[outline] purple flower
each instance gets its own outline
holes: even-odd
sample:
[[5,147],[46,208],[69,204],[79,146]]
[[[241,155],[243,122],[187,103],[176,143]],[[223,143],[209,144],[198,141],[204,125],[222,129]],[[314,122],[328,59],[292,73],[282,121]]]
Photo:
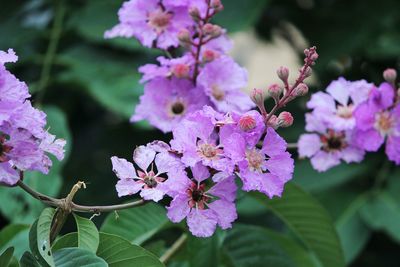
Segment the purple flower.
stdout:
[[183,170],[183,168],[175,156],[174,156],[166,150],[160,149],[153,144],[149,144],[149,145],[136,148],[133,155],[133,160],[139,169],[135,169],[134,165],[126,160],[114,156],[111,159],[113,167],[113,170],[119,179],[116,187],[119,197],[136,194],[140,191],[140,195],[146,200],[152,200],[157,202],[163,198],[165,191],[163,188],[163,184],[168,176],[170,171],[178,172],[179,170]]
[[274,196],[281,196],[284,188],[284,184],[292,178],[294,167],[294,162],[290,154],[286,151],[287,145],[285,141],[272,128],[268,128],[263,144],[262,149],[247,145],[244,137],[237,133],[232,134],[224,143],[224,151],[232,160],[238,164],[239,170],[239,176],[243,182],[243,190],[248,191],[258,190],[271,198]]
[[193,57],[189,55],[184,56],[179,58],[168,59],[164,57],[158,57],[157,59],[161,66],[154,64],[147,64],[139,68],[139,72],[143,73],[143,76],[140,82],[143,83],[150,81],[158,77],[163,77],[165,78],[173,76],[179,78],[189,78],[191,74],[192,70],[191,69],[194,63]]
[[265,125],[264,120],[262,116],[258,111],[253,110],[247,112],[243,114],[232,113],[231,116],[232,121],[226,123],[226,125],[222,127],[220,131],[220,135],[221,139],[226,139],[230,137],[233,133],[237,133],[241,135],[246,142],[247,146],[255,146],[259,141],[261,137],[265,131]]
[[319,117],[329,128],[339,131],[344,130],[352,130],[355,126],[355,119],[353,116],[353,111],[359,104],[367,99],[369,93],[373,87],[373,85],[363,80],[352,82],[348,81],[343,78],[339,78],[338,80],[332,82],[326,89],[327,93],[320,92],[313,94],[311,100],[307,103],[307,107],[314,110],[314,115]]
[[52,163],[47,153],[53,154],[61,161],[64,156],[64,152],[65,140],[57,139],[45,130],[46,122],[46,115],[33,107],[28,99],[30,96],[28,92],[28,88],[25,83],[20,81],[12,74],[5,69],[4,62],[17,62],[17,57],[12,49],[9,49],[7,53],[0,51],[0,137],[0,183],[7,185],[15,185],[19,179],[19,171],[38,171],[47,174]]
[[191,26],[193,22],[188,13],[187,6],[169,5],[157,0],[131,0],[124,3],[118,13],[120,23],[105,33],[105,38],[124,37],[128,38],[133,37],[137,38],[143,45],[149,48],[155,46],[162,49],[167,49],[170,47],[176,47],[179,45],[179,41],[177,37],[178,33],[182,28],[186,28]]
[[241,91],[247,84],[247,71],[241,67],[229,57],[222,57],[215,60],[205,66],[200,73],[197,80],[198,85],[202,87],[215,105],[218,111],[225,112],[235,111],[241,113],[248,111],[255,106],[248,95]]
[[322,122],[313,114],[306,114],[306,118],[308,123],[313,126],[312,129],[317,133],[304,134],[300,136],[298,143],[298,148],[299,156],[311,158],[311,163],[314,169],[320,172],[323,172],[339,164],[342,159],[347,163],[356,162],[360,162],[364,159],[365,152],[354,144],[353,139],[354,130],[340,131],[336,131],[328,128],[326,124]]
[[171,148],[182,154],[181,160],[186,166],[193,167],[199,162],[200,162],[204,165],[226,173],[231,174],[234,166],[230,159],[225,156],[222,147],[219,143],[218,136],[214,126],[215,120],[211,112],[207,112],[208,108],[206,106],[205,111],[201,110],[191,114],[179,124],[176,125],[173,129],[173,140],[171,140]]
[[394,104],[395,92],[392,86],[387,83],[382,83],[379,88],[375,88],[371,91],[369,99],[358,107],[355,111],[354,115],[356,119],[356,129],[354,141],[358,146],[367,151],[377,151],[382,146],[386,138],[386,153],[389,159],[397,164],[400,164],[400,104]]
[[237,218],[236,208],[234,202],[236,194],[236,185],[232,176],[226,178],[220,182],[215,184],[208,191],[205,182],[210,176],[207,168],[200,164],[196,164],[191,170],[194,180],[189,179],[186,175],[175,176],[173,180],[180,180],[179,184],[185,184],[186,188],[175,195],[169,207],[167,207],[168,212],[167,215],[171,222],[178,223],[187,217],[187,224],[192,234],[198,237],[210,237],[215,231],[217,224],[223,229],[231,228],[232,224]]
[[181,120],[191,113],[202,108],[203,106],[208,104],[208,100],[203,91],[198,88],[194,88],[191,82],[188,80],[174,78],[170,79],[162,78],[157,78],[146,84],[144,95],[140,97],[140,103],[136,108],[135,113],[130,120],[133,122],[146,119],[154,126],[166,133],[171,131],[174,126],[179,124]]

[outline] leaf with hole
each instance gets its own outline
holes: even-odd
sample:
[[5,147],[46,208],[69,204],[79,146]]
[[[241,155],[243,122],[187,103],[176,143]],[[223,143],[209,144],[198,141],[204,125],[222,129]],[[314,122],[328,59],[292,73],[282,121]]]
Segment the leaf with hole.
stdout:
[[51,226],[54,214],[55,214],[55,210],[51,208],[45,208],[36,222],[32,225],[29,236],[29,240],[30,248],[32,253],[41,265],[48,266],[54,266],[54,261],[52,255],[50,241],[50,234]]

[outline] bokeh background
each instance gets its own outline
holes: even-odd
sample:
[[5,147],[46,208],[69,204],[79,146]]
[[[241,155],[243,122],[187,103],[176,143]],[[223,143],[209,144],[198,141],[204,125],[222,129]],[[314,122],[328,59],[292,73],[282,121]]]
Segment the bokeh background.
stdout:
[[[44,193],[54,196],[65,196],[78,180],[86,181],[87,188],[76,196],[77,203],[98,205],[119,203],[127,199],[118,199],[115,190],[116,177],[112,174],[110,157],[114,155],[130,158],[134,147],[156,139],[169,140],[170,136],[162,134],[145,123],[129,124],[129,118],[143,90],[137,69],[140,65],[155,61],[158,51],[143,48],[134,40],[117,39],[104,41],[103,33],[117,22],[117,11],[123,0],[71,0],[67,1],[33,0],[0,1],[0,50],[14,48],[20,58],[18,64],[8,66],[17,77],[27,82],[33,95],[33,103],[47,111],[51,131],[68,140],[67,157],[62,163],[56,163],[48,177],[33,172],[26,178],[27,183]],[[283,64],[290,67],[294,76],[301,63],[302,51],[307,45],[317,45],[320,56],[315,70],[311,88],[315,91],[325,89],[329,82],[341,76],[351,80],[364,79],[379,84],[382,80],[381,73],[387,67],[400,68],[400,0],[250,0],[224,0],[225,11],[218,15],[215,22],[227,28],[236,45],[232,53],[236,60],[249,69],[250,75],[248,90],[254,87],[264,88],[276,81],[275,69]],[[355,267],[399,266],[398,255],[400,248],[400,169],[387,162],[381,151],[367,157],[362,164],[342,165],[322,174],[314,172],[306,160],[297,160],[294,182],[320,200],[332,217],[339,234],[348,266]],[[17,188],[11,190],[0,188],[0,227],[13,223],[32,223],[44,207]],[[240,222],[260,226],[280,227],[276,219],[262,206],[243,196],[239,202]],[[295,142],[304,129],[304,112],[308,96],[293,103],[289,109],[295,116],[295,126],[279,131],[290,142]],[[22,232],[16,241],[22,253],[27,246],[27,232]],[[93,219],[99,226],[107,215],[103,214]],[[73,221],[65,226],[64,232],[74,231]],[[149,244],[154,251],[159,244]]]

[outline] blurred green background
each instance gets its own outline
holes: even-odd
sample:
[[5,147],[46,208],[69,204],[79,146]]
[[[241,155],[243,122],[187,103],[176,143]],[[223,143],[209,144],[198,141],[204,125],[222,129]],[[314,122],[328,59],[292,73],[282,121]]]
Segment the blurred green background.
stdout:
[[[114,188],[116,179],[111,170],[110,156],[130,157],[135,146],[157,139],[168,141],[171,136],[162,134],[145,123],[129,124],[129,118],[144,88],[139,83],[138,66],[154,61],[159,52],[142,48],[136,41],[123,39],[103,40],[103,32],[117,23],[117,11],[123,0],[80,0],[60,1],[40,0],[12,1],[2,1],[0,9],[0,51],[13,47],[19,56],[19,63],[8,66],[17,77],[27,82],[33,95],[33,103],[47,111],[50,131],[68,140],[67,157],[62,163],[56,163],[48,177],[35,173],[29,175],[26,182],[42,192],[54,196],[65,196],[78,180],[86,181],[88,188],[76,195],[76,202],[84,204],[114,204],[125,200],[118,199]],[[216,21],[226,27],[233,36],[253,30],[258,41],[268,47],[277,36],[285,41],[296,56],[295,61],[301,62],[301,52],[307,43],[318,47],[320,58],[315,68],[315,79],[312,90],[323,90],[332,80],[342,76],[352,80],[363,79],[377,83],[382,82],[381,73],[387,67],[400,68],[400,1],[396,0],[296,0],[224,0],[225,11],[217,16]],[[398,266],[398,254],[400,247],[400,169],[388,163],[382,151],[368,156],[362,164],[342,165],[322,174],[314,172],[307,161],[297,160],[294,182],[320,200],[334,219],[349,266],[355,267]],[[17,189],[0,188],[1,228],[10,223],[32,223],[44,206]],[[259,226],[268,226],[279,228],[279,224],[266,209],[243,196],[239,202],[239,222]],[[280,131],[291,143],[304,131],[304,118],[306,98],[294,103],[290,108],[296,119],[294,127]],[[234,53],[240,62],[247,62],[246,55],[251,52],[242,47]],[[272,54],[265,60],[265,64],[280,64],[280,58]],[[100,226],[106,214],[93,219]],[[65,227],[64,232],[75,230],[72,222]],[[22,247],[24,240],[22,235],[19,241]],[[272,81],[265,79],[265,87]],[[267,66],[259,65],[261,69]]]

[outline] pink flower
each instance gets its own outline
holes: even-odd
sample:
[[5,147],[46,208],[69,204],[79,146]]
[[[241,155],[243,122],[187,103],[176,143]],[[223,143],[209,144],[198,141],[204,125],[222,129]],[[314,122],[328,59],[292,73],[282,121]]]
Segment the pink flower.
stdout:
[[167,217],[173,222],[178,223],[187,217],[187,224],[192,234],[198,237],[210,237],[215,231],[217,224],[223,229],[231,228],[233,222],[237,217],[236,208],[234,202],[236,195],[236,186],[233,177],[228,177],[218,183],[214,184],[208,191],[205,182],[210,176],[210,174],[205,166],[197,164],[190,169],[193,175],[193,180],[189,179],[186,175],[178,176],[174,176],[174,180],[179,184],[185,184],[186,190],[181,191],[175,195],[168,209]]
[[157,149],[151,144],[145,146],[141,146],[135,149],[133,156],[134,163],[139,167],[135,169],[134,165],[124,159],[119,158],[115,156],[111,158],[113,170],[119,179],[116,187],[119,197],[136,194],[140,191],[140,195],[146,200],[152,200],[157,202],[163,198],[165,191],[163,188],[163,184],[171,171],[177,172],[182,169],[181,165],[177,159],[170,153],[166,150]]
[[183,5],[169,5],[169,1],[165,2],[157,0],[131,0],[124,3],[118,13],[120,23],[115,26],[110,30],[105,33],[105,38],[124,37],[128,38],[133,37],[137,38],[143,45],[149,48],[155,46],[162,49],[167,49],[170,47],[176,47],[179,45],[179,41],[177,37],[178,33],[182,28],[186,28],[191,26],[194,23],[188,14],[187,6]]
[[354,141],[358,146],[367,151],[377,151],[383,144],[386,139],[386,146],[385,150],[389,159],[399,165],[400,165],[400,104],[394,104],[395,92],[392,86],[388,83],[382,83],[379,88],[374,88],[371,92],[369,99],[358,107],[355,112],[356,124],[357,122]]
[[228,112],[233,111],[241,113],[248,111],[255,106],[248,95],[241,91],[247,84],[247,71],[241,67],[229,57],[225,56],[215,60],[205,66],[198,77],[197,82],[200,87],[204,88],[205,92],[210,98],[219,112]]
[[136,106],[135,113],[130,120],[134,122],[146,119],[154,126],[165,132],[169,132],[185,118],[190,113],[200,109],[209,103],[207,98],[199,88],[194,88],[190,81],[176,78],[169,79],[163,78],[157,78],[146,84],[144,95],[140,97],[140,104]]
[[268,128],[266,136],[261,149],[256,148],[255,145],[247,145],[244,137],[238,133],[234,133],[224,141],[224,151],[232,160],[238,164],[239,170],[238,174],[243,182],[243,190],[248,191],[259,191],[265,194],[271,198],[275,196],[281,196],[285,183],[292,178],[294,167],[294,162],[290,155],[286,150],[287,146],[285,141],[272,128]]

